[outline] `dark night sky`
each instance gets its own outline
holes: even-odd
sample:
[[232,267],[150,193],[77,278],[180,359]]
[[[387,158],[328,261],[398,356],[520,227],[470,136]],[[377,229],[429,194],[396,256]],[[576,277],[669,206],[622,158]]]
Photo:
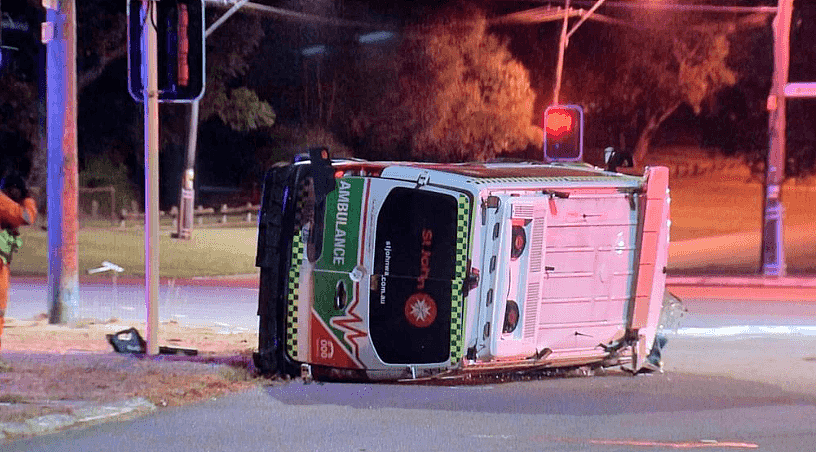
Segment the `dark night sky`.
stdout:
[[[106,118],[118,118],[120,122],[103,120],[86,123],[80,131],[80,147],[88,147],[101,136],[112,133],[125,121],[140,117],[140,108],[126,95],[124,65],[118,62],[110,66],[90,91],[81,94],[79,112],[93,115],[101,111],[120,110],[116,116],[107,115]],[[223,149],[248,147],[247,136],[233,134],[228,131],[210,124],[200,137],[200,172],[198,182],[207,185],[234,185],[239,182],[235,176],[248,161],[244,158],[225,162]],[[378,23],[399,24],[421,22],[451,2],[436,0],[416,0],[390,1],[362,0],[356,3],[345,0],[342,15],[349,19]],[[297,49],[288,49],[286,58],[277,57],[265,58],[267,65],[253,68],[258,73],[250,78],[251,83],[272,88],[259,89],[259,93],[268,96],[281,120],[294,116],[291,103],[275,92],[285,85],[300,85],[299,65],[296,57]],[[797,14],[792,35],[795,47],[816,41],[811,38],[816,30],[816,5],[800,0],[795,2]],[[792,52],[791,81],[816,81],[816,60],[812,52],[798,53]],[[321,13],[310,8],[320,6],[319,0],[252,0],[256,2],[292,10]],[[498,0],[492,1],[483,0],[475,2],[487,6],[492,13],[503,12],[544,4],[540,2]],[[23,19],[28,0],[0,0],[3,10],[16,19]],[[180,150],[172,149],[163,158],[167,170],[172,172],[181,165]],[[581,40],[590,35],[592,24],[588,22],[581,31],[574,36],[571,51],[581,48]],[[716,2],[712,0],[701,3],[716,3],[732,5],[775,5],[775,1],[737,1]],[[545,32],[539,32],[541,39],[550,39],[559,24],[550,24],[539,27]],[[511,49],[524,60],[525,43],[511,40]],[[270,26],[280,25],[279,29],[296,29],[292,23],[278,19],[269,19]],[[548,69],[529,68],[534,79],[548,79]],[[20,37],[6,32],[4,42],[9,43]],[[263,47],[268,51],[282,43],[266,42]],[[38,17],[28,19],[33,26],[38,26]],[[207,7],[224,13],[224,8]],[[500,30],[509,37],[512,30]],[[176,188],[162,191],[176,193]],[[255,63],[261,63],[265,59],[259,57]],[[308,11],[297,5],[308,5]],[[306,43],[309,39],[301,39],[300,43]],[[272,33],[267,37],[273,39]]]

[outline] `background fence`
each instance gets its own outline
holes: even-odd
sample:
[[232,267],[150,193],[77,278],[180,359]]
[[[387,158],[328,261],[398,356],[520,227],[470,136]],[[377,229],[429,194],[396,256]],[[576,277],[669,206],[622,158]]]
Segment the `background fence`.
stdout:
[[[225,203],[218,209],[199,206],[195,209],[193,213],[196,225],[212,227],[225,226],[233,227],[237,224],[254,225],[256,221],[260,206],[247,203],[246,205],[237,207],[228,207]],[[118,218],[119,226],[123,228],[133,225],[144,225],[145,213],[134,210],[121,209]],[[174,206],[169,212],[160,211],[160,220],[164,219],[172,221],[172,227],[177,227],[179,211],[178,207]]]

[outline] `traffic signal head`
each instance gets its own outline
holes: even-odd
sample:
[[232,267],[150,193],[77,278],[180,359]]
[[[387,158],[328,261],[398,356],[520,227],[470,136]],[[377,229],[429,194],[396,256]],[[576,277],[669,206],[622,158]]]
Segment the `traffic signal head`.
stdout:
[[582,160],[583,142],[583,110],[577,105],[554,105],[547,108],[544,112],[542,120],[542,127],[544,131],[544,161],[578,161]]
[[[156,0],[149,2],[156,9],[157,51],[157,63],[159,100],[166,102],[188,102],[198,99],[203,95],[204,87],[205,60],[204,11],[203,0]],[[143,100],[142,61],[142,35],[143,27],[153,25],[143,8],[141,0],[128,0],[129,82],[129,92],[138,102]]]

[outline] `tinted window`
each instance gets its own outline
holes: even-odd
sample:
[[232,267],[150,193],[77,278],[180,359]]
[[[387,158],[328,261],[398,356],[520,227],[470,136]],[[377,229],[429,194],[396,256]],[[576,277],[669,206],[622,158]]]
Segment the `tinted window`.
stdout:
[[380,357],[387,363],[430,363],[447,361],[450,348],[451,281],[454,277],[457,215],[457,203],[454,197],[444,194],[405,188],[395,188],[386,199],[377,218],[375,262],[370,301],[370,331],[374,346]]

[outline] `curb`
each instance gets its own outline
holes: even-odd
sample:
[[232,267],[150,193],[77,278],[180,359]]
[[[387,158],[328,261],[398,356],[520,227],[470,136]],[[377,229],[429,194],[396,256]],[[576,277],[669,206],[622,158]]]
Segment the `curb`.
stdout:
[[72,414],[51,414],[28,419],[22,422],[16,422],[0,423],[0,440],[12,439],[16,440],[25,437],[51,433],[71,427],[89,425],[131,415],[145,414],[156,410],[158,408],[153,403],[142,397],[139,397],[104,405],[86,406],[72,410]]
[[769,277],[757,275],[758,276],[717,276],[713,275],[695,276],[681,276],[667,276],[666,281],[666,286],[687,286],[710,287],[756,288],[769,288],[788,289],[794,288],[805,289],[816,289],[816,278],[810,277]]

